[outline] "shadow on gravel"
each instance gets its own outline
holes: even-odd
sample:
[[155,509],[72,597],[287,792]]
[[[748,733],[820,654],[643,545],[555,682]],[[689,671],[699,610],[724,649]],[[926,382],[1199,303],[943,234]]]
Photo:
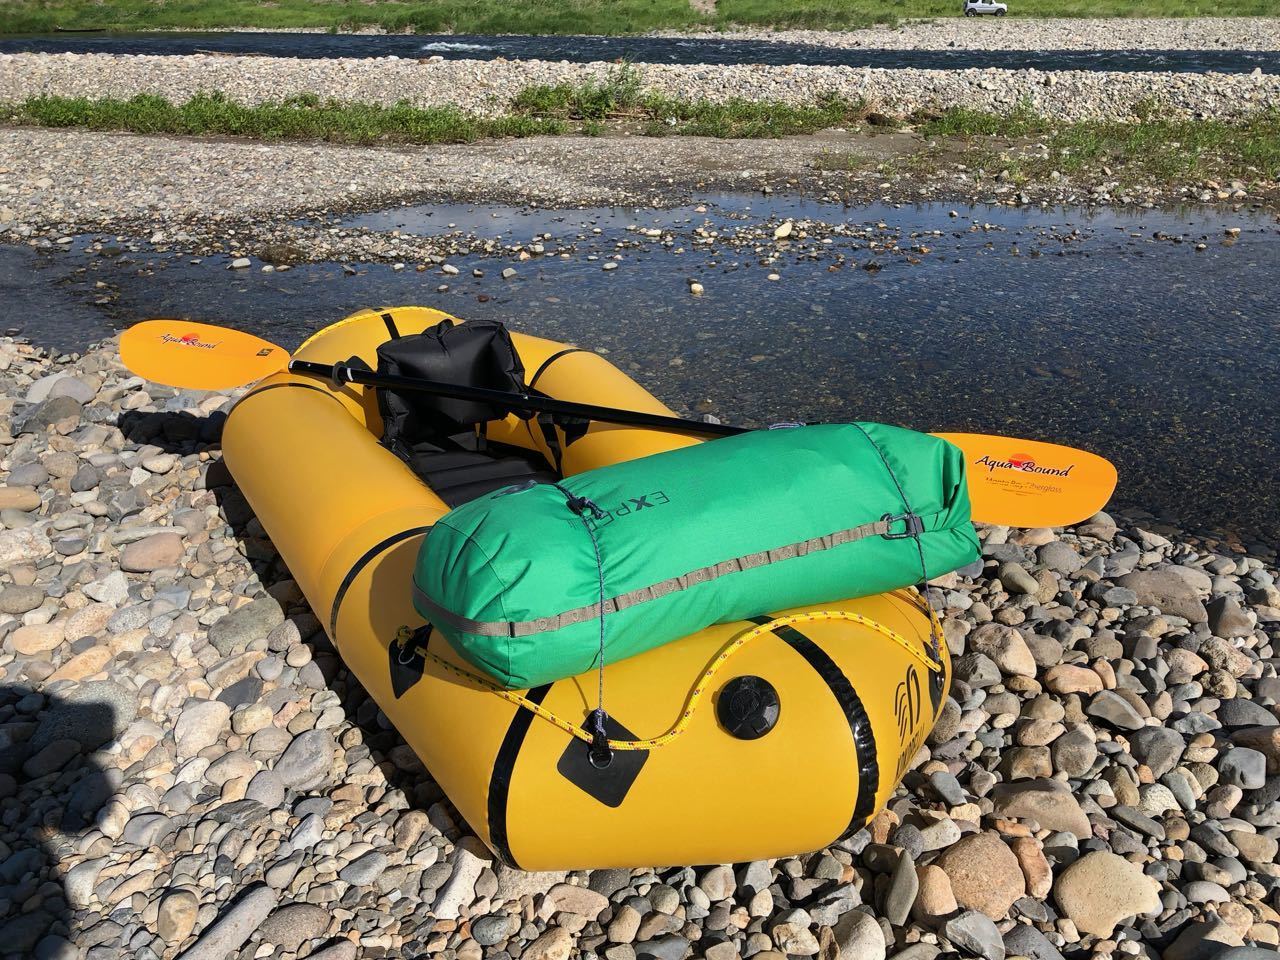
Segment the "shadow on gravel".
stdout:
[[121,731],[125,720],[108,701],[78,699],[75,691],[64,698],[55,691],[47,695],[22,685],[0,684],[0,956],[30,958],[65,957],[66,941],[75,942],[76,922],[59,867],[113,795],[119,776],[111,777],[95,760],[91,753]]
[[[122,414],[117,425],[130,441],[157,446],[165,452],[186,456],[206,448],[212,456],[204,476],[204,487],[213,493],[223,516],[266,592],[281,602],[286,616],[299,625],[303,641],[311,648],[312,655],[329,688],[338,694],[347,717],[360,728],[364,744],[392,787],[403,793],[414,806],[425,809],[446,798],[436,783],[418,767],[417,771],[398,766],[391,757],[413,756],[412,751],[360,683],[346,667],[314,613],[298,591],[287,568],[221,458],[219,443],[226,414],[216,413],[206,417],[182,411],[144,413],[133,411]],[[450,803],[448,810],[456,825],[465,822]]]

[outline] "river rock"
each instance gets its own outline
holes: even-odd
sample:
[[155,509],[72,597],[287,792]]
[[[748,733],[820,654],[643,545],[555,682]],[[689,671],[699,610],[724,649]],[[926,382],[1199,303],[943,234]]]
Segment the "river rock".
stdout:
[[552,926],[533,940],[524,950],[521,955],[521,960],[567,960],[573,948],[573,937],[564,927]]
[[608,906],[608,899],[600,893],[580,885],[561,883],[551,888],[544,897],[538,913],[545,919],[549,919],[557,913],[567,913],[593,920]]
[[291,952],[297,952],[302,945],[323,935],[329,926],[331,919],[330,913],[320,906],[307,903],[291,903],[277,909],[267,917],[261,928],[263,941]]
[[1253,621],[1234,598],[1227,595],[1213,599],[1206,606],[1206,610],[1209,627],[1215,636],[1226,638],[1248,637],[1253,634]]
[[331,944],[307,955],[306,960],[356,960],[358,946],[353,940],[340,940],[335,943]]
[[1218,762],[1218,769],[1223,781],[1227,784],[1237,786],[1244,790],[1256,790],[1264,786],[1266,781],[1267,758],[1259,751],[1243,747],[1235,747],[1223,753]]
[[353,886],[370,886],[388,868],[388,858],[382,853],[375,850],[364,854],[339,871],[339,877]]
[[166,894],[160,902],[157,918],[157,932],[168,944],[177,945],[184,941],[194,928],[198,916],[199,902],[195,894],[187,890],[179,889]]
[[914,914],[922,920],[928,920],[949,916],[959,908],[946,871],[934,863],[930,865],[917,867],[918,885],[918,893],[913,910]]
[[53,697],[40,718],[30,743],[33,750],[38,750],[57,740],[74,740],[86,750],[94,750],[120,735],[136,717],[139,707],[137,696],[122,684],[112,680],[95,680],[76,684],[66,694]]
[[52,546],[48,537],[41,531],[33,527],[23,527],[16,529],[0,530],[0,570],[6,570],[16,565],[35,562],[43,559],[48,556]]
[[970,633],[967,639],[967,649],[985,655],[1005,674],[1034,678],[1036,674],[1036,663],[1027,642],[1017,630],[999,623],[986,623]]
[[35,609],[43,603],[46,594],[43,588],[32,585],[26,586],[11,584],[0,590],[0,612],[15,615],[19,615]]
[[918,894],[918,879],[913,860],[904,849],[899,855],[884,897],[883,914],[890,923],[896,925],[904,925]]
[[1280,726],[1264,726],[1236,730],[1231,733],[1230,738],[1233,743],[1258,751],[1266,758],[1266,770],[1271,775],[1280,774]]
[[841,918],[833,929],[835,943],[838,949],[838,960],[885,960],[887,949],[884,932],[872,916],[858,909],[854,909]]
[[1091,770],[1098,754],[1095,737],[1091,728],[1081,725],[1056,739],[1050,747],[1053,768],[1071,778],[1082,778]]
[[1175,731],[1162,727],[1144,727],[1129,734],[1130,749],[1135,758],[1148,767],[1156,778],[1162,777],[1179,762],[1185,749],[1185,742],[1182,736]]
[[947,939],[970,955],[984,958],[984,960],[1005,960],[1005,947],[999,931],[992,920],[981,912],[974,910],[968,910],[947,922],[942,929]]
[[1046,936],[1034,927],[1026,924],[1017,924],[1004,934],[1004,943],[1007,956],[1023,956],[1033,960],[1063,960],[1061,952],[1050,942]]
[[32,406],[13,419],[12,432],[14,437],[42,432],[56,424],[74,423],[80,419],[82,412],[82,404],[71,397],[51,397]]
[[174,728],[179,757],[191,757],[218,741],[227,727],[231,712],[227,705],[215,700],[191,700],[185,705]]
[[1090,824],[1079,803],[1066,784],[1051,780],[1035,780],[996,785],[994,795],[994,811],[998,816],[1034,820],[1041,828],[1071,833],[1080,839],[1086,839],[1092,835]]
[[1025,882],[1016,856],[995,832],[983,832],[962,838],[938,857],[936,864],[946,873],[956,900],[960,906],[978,910],[993,920],[1003,920],[1014,901],[1025,895]]
[[1110,937],[1117,923],[1128,918],[1160,909],[1159,884],[1144,874],[1140,867],[1113,853],[1097,850],[1085,855],[1065,869],[1053,887],[1054,897],[1063,914],[1073,921],[1080,931],[1102,937]]
[[81,590],[91,599],[115,607],[121,606],[129,597],[129,581],[122,571],[114,571],[101,579],[85,585]]
[[124,571],[134,573],[145,573],[175,567],[181,561],[184,551],[182,536],[177,533],[157,533],[127,545],[121,553],[120,564]]
[[1093,695],[1103,690],[1103,681],[1097,672],[1088,668],[1070,664],[1060,664],[1050,668],[1044,675],[1044,684],[1047,689],[1059,695],[1078,694]]
[[37,510],[42,502],[39,493],[30,488],[0,485],[0,510],[9,509],[27,512]]
[[295,788],[314,782],[329,773],[337,746],[331,733],[325,730],[310,730],[301,733],[293,739],[273,768],[275,774],[285,786]]
[[[1166,947],[1162,955],[1163,960],[1216,960],[1227,955],[1231,948],[1239,948],[1243,946],[1243,939],[1226,922],[1204,922],[1192,923],[1183,928],[1175,940]],[[1272,953],[1270,960],[1274,960],[1276,954]]]
[[1053,880],[1052,870],[1045,856],[1040,842],[1030,837],[1016,837],[1009,841],[1009,846],[1017,861],[1023,875],[1027,895],[1040,899],[1047,897],[1052,886]]
[[1144,725],[1144,719],[1134,706],[1123,697],[1111,690],[1103,690],[1091,699],[1086,709],[1087,714],[1119,730],[1140,730]]
[[449,879],[440,889],[433,908],[433,914],[441,919],[448,920],[457,919],[463,909],[474,901],[477,880],[490,859],[487,849],[475,837],[464,837],[455,848],[451,858],[453,870]]
[[56,621],[46,624],[36,624],[20,627],[12,633],[11,643],[17,652],[26,656],[36,656],[53,650],[62,644],[65,636],[65,622]]
[[181,955],[180,960],[223,960],[240,949],[276,906],[279,897],[276,891],[264,885],[259,885],[251,888],[228,908],[206,929],[201,933],[195,943]]
[[1212,583],[1210,577],[1198,569],[1177,565],[1166,565],[1152,569],[1136,571],[1117,578],[1116,584],[1133,590],[1140,605],[1157,607],[1164,613],[1182,617],[1194,624],[1207,623],[1207,613],[1203,600],[1211,588]]
[[274,598],[267,597],[257,599],[224,616],[209,628],[209,642],[224,656],[244,649],[251,642],[266,639],[273,629],[284,622],[284,614],[279,604]]

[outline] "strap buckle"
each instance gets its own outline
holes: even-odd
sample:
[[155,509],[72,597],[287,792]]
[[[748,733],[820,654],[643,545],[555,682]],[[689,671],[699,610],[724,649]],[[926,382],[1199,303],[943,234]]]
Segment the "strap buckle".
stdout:
[[[896,515],[886,514],[880,520],[887,524],[889,529],[881,535],[884,539],[893,540],[918,537],[924,532],[924,522],[920,516],[910,512]],[[892,526],[900,522],[905,526],[901,532],[892,532]]]

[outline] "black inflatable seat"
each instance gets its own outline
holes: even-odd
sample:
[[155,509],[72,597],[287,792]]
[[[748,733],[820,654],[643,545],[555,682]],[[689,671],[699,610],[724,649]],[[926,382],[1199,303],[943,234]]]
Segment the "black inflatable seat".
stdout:
[[[506,417],[513,410],[500,402],[452,399],[428,392],[387,388],[378,391],[378,402],[384,425],[382,441],[452,508],[500,488],[530,481],[555,482],[559,479],[539,453],[512,446],[485,442],[476,433],[485,422]],[[500,322],[479,320],[457,325],[447,319],[421,333],[395,337],[378,347],[378,373],[512,393],[524,392],[524,368],[504,326]]]
[[425,442],[413,446],[406,463],[449,507],[456,507],[497,489],[530,481],[552,483],[559,479],[539,454],[506,445],[489,443],[484,450],[448,448]]

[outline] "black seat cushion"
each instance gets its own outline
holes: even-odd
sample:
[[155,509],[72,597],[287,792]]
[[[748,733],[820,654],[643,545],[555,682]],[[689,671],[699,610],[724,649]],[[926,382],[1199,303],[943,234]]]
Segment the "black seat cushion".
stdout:
[[430,443],[419,443],[412,447],[406,463],[449,507],[456,507],[495,490],[529,481],[552,484],[559,479],[538,453],[504,445],[490,444],[486,450],[446,448]]

